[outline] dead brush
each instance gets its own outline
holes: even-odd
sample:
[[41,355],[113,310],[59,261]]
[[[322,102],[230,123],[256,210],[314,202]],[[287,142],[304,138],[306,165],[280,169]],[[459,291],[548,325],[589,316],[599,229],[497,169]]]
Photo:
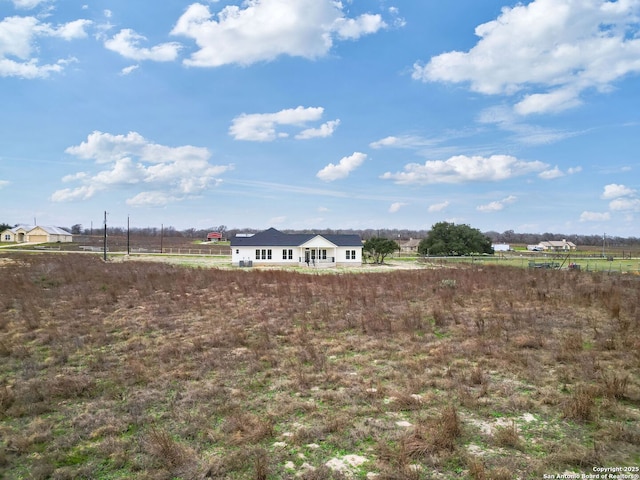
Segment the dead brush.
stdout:
[[513,419],[510,425],[498,427],[495,430],[493,434],[493,440],[495,444],[501,447],[511,448],[519,450],[522,449],[522,442],[518,432],[517,425]]
[[189,462],[194,462],[194,456],[193,452],[176,440],[166,431],[153,426],[146,435],[143,441],[144,449],[163,467],[170,471],[173,471]]
[[594,388],[588,385],[582,384],[578,384],[569,398],[565,403],[563,409],[564,418],[577,421],[583,422],[592,421],[594,412],[596,393]]
[[466,464],[467,462],[468,473],[469,477],[474,480],[487,480],[487,473],[486,468],[483,461],[477,457],[471,456],[473,457],[468,458]]
[[15,394],[12,387],[9,385],[0,386],[0,416],[4,415],[7,409],[9,409],[15,400]]
[[472,385],[484,385],[488,381],[488,377],[485,374],[481,366],[477,365],[471,371],[469,375],[469,383]]
[[640,446],[640,426],[629,424],[625,422],[614,422],[608,426],[604,431],[604,438],[608,441],[616,441],[625,442],[633,445]]
[[258,448],[254,453],[254,465],[253,480],[267,480],[269,473],[269,455],[267,451],[262,448]]
[[452,405],[448,405],[442,410],[438,416],[418,426],[410,433],[402,439],[402,447],[406,454],[410,458],[423,458],[427,456],[444,452],[451,452],[455,450],[456,444],[462,433],[461,425],[457,409]]
[[600,375],[600,390],[603,396],[612,399],[621,399],[626,396],[629,382],[629,375],[620,376],[613,372],[609,373],[603,372]]
[[580,331],[568,332],[561,337],[559,343],[559,348],[553,353],[557,362],[568,362],[572,361],[582,352],[584,343],[583,337]]
[[578,467],[582,469],[586,469],[592,467],[602,465],[602,448],[595,443],[590,447],[576,443],[570,442],[563,445],[555,452],[549,456],[548,463],[558,465],[568,465]]
[[419,395],[411,394],[404,392],[395,392],[390,395],[390,397],[392,400],[389,405],[389,408],[395,411],[412,411],[421,409],[423,406],[423,400]]
[[503,467],[496,467],[498,468],[491,469],[488,473],[488,478],[492,480],[512,480],[514,477],[513,470],[509,468]]
[[265,439],[273,436],[274,428],[272,419],[263,419],[255,415],[247,413],[236,413],[227,418],[224,423],[222,428],[223,432],[229,435],[229,442],[234,445],[255,444]]

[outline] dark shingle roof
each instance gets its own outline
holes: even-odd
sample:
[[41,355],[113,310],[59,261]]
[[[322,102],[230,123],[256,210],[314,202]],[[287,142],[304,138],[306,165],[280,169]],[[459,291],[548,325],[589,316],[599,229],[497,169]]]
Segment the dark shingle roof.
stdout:
[[359,235],[351,234],[346,235],[330,234],[289,234],[281,232],[273,228],[269,229],[249,237],[242,237],[234,236],[231,240],[231,247],[252,246],[299,246],[319,235],[337,246],[361,246],[362,242]]

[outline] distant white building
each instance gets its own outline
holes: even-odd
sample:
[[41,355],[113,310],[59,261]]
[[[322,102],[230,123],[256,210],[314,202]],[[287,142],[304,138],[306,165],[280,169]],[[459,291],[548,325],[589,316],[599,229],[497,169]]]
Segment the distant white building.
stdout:
[[57,243],[55,242],[65,243],[73,241],[73,235],[60,227],[51,226],[17,225],[18,226],[0,232],[0,239],[2,242],[25,243]]
[[536,245],[532,250],[539,251],[565,251],[576,250],[577,246],[573,243],[564,239],[560,241],[543,241]]
[[492,244],[492,249],[493,247],[494,252],[505,252],[510,251],[510,245],[508,244]]

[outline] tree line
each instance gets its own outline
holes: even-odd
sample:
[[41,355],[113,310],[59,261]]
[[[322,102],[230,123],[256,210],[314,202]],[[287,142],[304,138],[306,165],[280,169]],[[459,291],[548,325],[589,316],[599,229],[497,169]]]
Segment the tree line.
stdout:
[[[541,233],[519,233],[512,230],[507,230],[503,232],[489,231],[481,233],[493,243],[498,243],[532,245],[544,241],[555,240],[559,241],[564,240],[570,241],[578,245],[597,246],[606,242],[607,246],[635,246],[640,245],[640,237],[630,237],[610,236],[605,234],[599,235],[572,234],[547,232]],[[149,227],[131,227],[129,231],[131,235],[158,237],[162,235],[168,237],[181,237],[205,240],[208,232],[221,232],[224,238],[231,238],[237,233],[258,233],[262,229],[248,228],[229,228],[223,224],[205,229],[192,228],[179,230],[171,226]],[[302,230],[280,229],[285,233],[347,234],[359,234],[364,241],[374,238],[382,238],[400,242],[412,239],[423,239],[427,238],[431,230],[399,229],[326,229],[306,229]],[[103,233],[102,227],[88,228],[80,224],[76,224],[69,227],[63,227],[72,234],[99,235]],[[106,232],[110,235],[127,235],[127,227],[109,227]],[[5,223],[0,223],[0,231],[16,226]]]

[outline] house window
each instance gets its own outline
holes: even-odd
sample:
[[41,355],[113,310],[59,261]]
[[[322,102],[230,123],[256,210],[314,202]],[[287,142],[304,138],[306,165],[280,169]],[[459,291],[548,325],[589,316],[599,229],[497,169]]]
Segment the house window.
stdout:
[[272,249],[268,249],[267,252],[267,259],[270,260],[272,259]]
[[356,258],[356,251],[354,250],[347,250],[346,253],[346,259],[349,260],[355,260]]
[[292,249],[286,250],[288,249],[283,249],[282,256],[283,260],[288,260],[286,259],[292,260],[293,258],[293,251]]
[[321,252],[321,259],[326,260],[327,256],[327,251],[326,249],[322,249]]
[[262,249],[261,252],[261,259],[266,259],[266,249]]
[[255,256],[256,260],[259,260],[261,258],[260,253],[260,249],[256,249],[256,253]]
[[236,249],[236,254],[239,254],[239,249]]
[[288,259],[291,260],[293,259],[293,251],[294,250],[290,249],[288,251]]
[[6,241],[10,241],[11,239],[11,238],[10,234],[6,234],[4,240]]

